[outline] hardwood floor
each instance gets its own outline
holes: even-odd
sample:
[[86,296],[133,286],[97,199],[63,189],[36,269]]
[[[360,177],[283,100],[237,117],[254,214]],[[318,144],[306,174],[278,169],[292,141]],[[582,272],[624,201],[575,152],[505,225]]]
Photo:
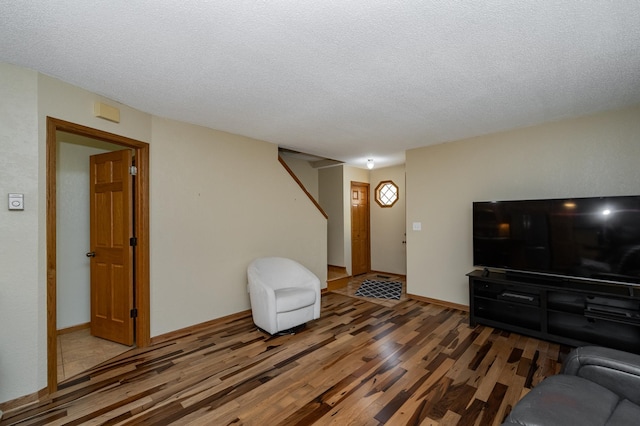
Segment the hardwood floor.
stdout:
[[303,331],[295,335],[272,337],[257,330],[247,313],[143,349],[133,349],[63,383],[59,391],[47,400],[7,412],[0,423],[26,425],[125,424],[163,425],[170,424],[219,425],[382,425],[498,425],[517,400],[543,378],[559,371],[560,361],[569,348],[482,326],[469,328],[467,313],[419,301],[406,299],[387,306],[333,292],[323,294],[321,318],[308,324]]

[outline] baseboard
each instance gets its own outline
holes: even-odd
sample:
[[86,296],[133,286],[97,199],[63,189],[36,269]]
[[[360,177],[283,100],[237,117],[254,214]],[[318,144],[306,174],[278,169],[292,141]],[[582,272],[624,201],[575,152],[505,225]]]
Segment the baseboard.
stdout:
[[407,297],[411,299],[417,300],[432,304],[454,309],[460,310],[465,312],[469,312],[470,310],[469,306],[441,300],[437,299],[434,299],[422,296],[407,293]]
[[61,329],[57,330],[57,335],[61,335],[66,334],[73,333],[73,332],[85,329],[89,329],[91,325],[90,323],[83,323],[85,324],[81,324]]
[[[41,389],[41,390],[28,395],[22,396],[15,399],[0,403],[0,412],[6,413],[12,410],[22,408],[30,404],[39,402],[49,396],[48,389],[46,388]],[[0,420],[2,417],[0,414]]]
[[197,324],[163,334],[151,338],[151,345],[164,342],[188,335],[192,333],[200,331],[202,329],[215,325],[244,317],[251,314],[251,309],[229,315],[205,322]]
[[[151,343],[152,345],[164,342],[200,331],[202,329],[243,317],[251,315],[251,309],[250,309],[219,318],[187,327],[163,334],[151,338]],[[328,289],[321,289],[321,294],[327,293]]]

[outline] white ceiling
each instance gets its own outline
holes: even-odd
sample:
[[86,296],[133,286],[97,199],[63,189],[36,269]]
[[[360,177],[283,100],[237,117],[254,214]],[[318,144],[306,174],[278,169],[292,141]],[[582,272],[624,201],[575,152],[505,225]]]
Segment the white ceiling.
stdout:
[[427,0],[304,0],[122,0],[100,1],[78,0],[3,0],[0,4],[0,60],[28,67],[149,113],[273,142],[283,147],[364,166],[367,158],[374,157],[378,166],[402,163],[407,149],[628,106],[640,103],[640,0],[493,0],[477,1]]

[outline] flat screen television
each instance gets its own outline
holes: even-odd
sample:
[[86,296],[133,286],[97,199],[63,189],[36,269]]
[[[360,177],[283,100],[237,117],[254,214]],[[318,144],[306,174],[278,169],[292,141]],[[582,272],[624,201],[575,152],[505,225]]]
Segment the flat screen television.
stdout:
[[475,266],[510,271],[611,282],[640,283],[640,196],[607,197],[480,202],[473,202],[473,260]]

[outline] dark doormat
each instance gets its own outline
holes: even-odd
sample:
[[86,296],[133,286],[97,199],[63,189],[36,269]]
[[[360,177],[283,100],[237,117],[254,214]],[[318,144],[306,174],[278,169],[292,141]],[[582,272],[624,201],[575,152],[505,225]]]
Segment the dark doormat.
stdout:
[[400,300],[402,289],[402,283],[398,282],[380,281],[366,279],[368,280],[363,281],[355,294],[356,296],[371,297],[386,299],[391,299]]

